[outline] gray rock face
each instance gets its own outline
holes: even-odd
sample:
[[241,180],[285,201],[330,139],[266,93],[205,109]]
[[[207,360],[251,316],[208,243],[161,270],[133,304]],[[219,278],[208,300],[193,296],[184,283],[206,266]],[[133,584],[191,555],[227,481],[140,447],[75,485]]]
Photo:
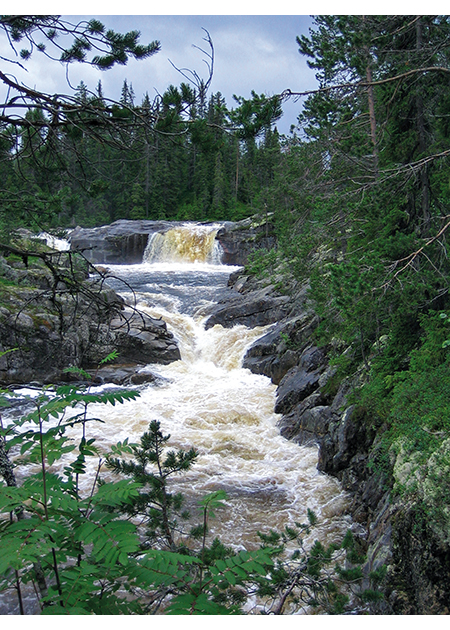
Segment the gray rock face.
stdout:
[[319,387],[320,371],[318,370],[309,371],[301,366],[295,366],[288,371],[281,381],[277,391],[277,397],[275,407],[275,413],[284,414],[289,412],[297,405],[311,394]]
[[125,263],[130,264],[141,263],[148,241],[149,235],[158,232],[163,232],[177,224],[166,221],[144,221],[119,220],[109,225],[92,228],[85,228],[77,227],[70,234],[71,250],[76,251],[82,251],[88,260],[95,264],[120,264]]
[[269,376],[274,384],[279,384],[281,380],[290,369],[298,365],[305,347],[309,343],[312,332],[317,324],[317,319],[309,313],[304,312],[297,316],[285,319],[278,323],[267,333],[251,346],[244,357],[243,367],[249,369],[254,373]]
[[[78,290],[74,291],[73,285],[69,291],[63,282],[52,288],[53,278],[48,270],[35,268],[29,270],[29,275],[22,276],[33,286],[12,285],[4,288],[0,310],[0,351],[9,351],[0,358],[0,383],[4,384],[37,382],[53,383],[70,378],[64,371],[67,367],[79,367],[85,369],[96,368],[103,359],[114,351],[119,354],[115,362],[122,365],[158,363],[167,364],[180,358],[179,350],[164,321],[156,319],[125,306],[123,299],[99,279],[79,279]],[[12,270],[9,276],[16,281],[23,277]]]
[[308,398],[302,403],[298,404],[289,414],[285,415],[279,423],[280,433],[287,439],[303,445],[320,444],[327,432],[329,424],[333,414],[329,406],[324,406],[316,405],[314,400]]
[[276,238],[273,232],[273,226],[268,219],[264,218],[257,219],[250,218],[236,223],[226,222],[218,232],[216,237],[223,248],[222,263],[232,265],[244,265],[248,262],[249,254],[259,249],[272,249],[276,244]]
[[129,361],[147,364],[152,363],[168,364],[181,358],[180,351],[174,340],[172,333],[168,331],[164,321],[152,318],[146,314],[125,307],[110,323],[110,333],[119,352],[118,362],[124,362]]
[[268,325],[277,321],[285,317],[289,309],[289,304],[290,300],[288,296],[278,296],[274,294],[271,287],[266,287],[248,295],[236,294],[229,299],[212,307],[209,316],[205,325],[206,329],[218,324],[226,328],[239,324],[251,327]]

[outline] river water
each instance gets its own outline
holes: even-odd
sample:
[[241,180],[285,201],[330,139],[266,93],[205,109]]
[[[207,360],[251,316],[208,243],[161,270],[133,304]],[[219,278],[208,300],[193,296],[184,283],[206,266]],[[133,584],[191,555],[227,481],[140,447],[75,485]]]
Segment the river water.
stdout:
[[345,514],[346,498],[337,481],[317,471],[317,448],[299,446],[281,437],[277,425],[278,416],[273,412],[276,388],[266,376],[256,375],[241,367],[246,350],[269,327],[249,328],[239,325],[227,330],[219,324],[205,331],[205,308],[225,295],[229,275],[235,268],[220,264],[214,228],[188,226],[158,235],[150,242],[142,265],[108,265],[111,274],[126,281],[136,291],[136,298],[121,287],[119,281],[110,281],[111,285],[130,301],[136,299],[138,308],[157,318],[162,317],[179,345],[181,360],[166,366],[152,365],[150,370],[161,377],[162,385],[144,387],[138,400],[111,408],[96,409],[94,414],[106,420],[100,439],[106,444],[129,437],[135,439],[146,430],[151,419],[160,421],[163,433],[171,435],[170,445],[176,448],[195,448],[200,456],[191,471],[176,484],[188,498],[199,497],[214,490],[224,489],[228,496],[226,513],[211,524],[212,534],[219,535],[225,544],[250,548],[257,543],[257,530],[281,529],[305,519],[308,507],[316,512],[320,526],[313,536],[330,540],[340,536],[350,524]]
[[350,525],[346,497],[337,481],[317,471],[318,448],[300,446],[281,437],[277,425],[278,416],[273,412],[276,388],[266,376],[256,375],[241,367],[246,350],[269,327],[249,328],[239,325],[227,330],[219,324],[205,331],[205,308],[226,295],[229,274],[236,268],[221,265],[214,229],[191,227],[156,236],[151,242],[141,265],[107,265],[112,278],[107,282],[128,301],[153,317],[163,318],[179,345],[182,360],[166,365],[150,365],[145,368],[160,377],[156,383],[140,386],[140,398],[117,406],[93,405],[90,414],[105,423],[89,425],[89,437],[96,437],[98,447],[108,450],[111,445],[124,440],[137,441],[152,420],[159,420],[163,434],[170,434],[169,446],[173,448],[196,449],[199,455],[192,469],[177,480],[172,490],[181,490],[191,506],[206,493],[221,489],[227,492],[226,507],[211,524],[211,535],[220,537],[223,543],[238,548],[254,548],[258,542],[257,531],[282,530],[287,525],[305,521],[308,507],[318,516],[318,526],[312,536],[326,542],[339,540]]

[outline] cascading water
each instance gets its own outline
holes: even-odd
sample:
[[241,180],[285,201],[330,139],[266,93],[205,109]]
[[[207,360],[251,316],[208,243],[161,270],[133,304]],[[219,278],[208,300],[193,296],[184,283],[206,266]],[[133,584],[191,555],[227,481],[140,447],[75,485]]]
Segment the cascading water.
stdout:
[[[153,317],[164,319],[180,347],[181,359],[168,365],[152,365],[145,368],[160,376],[159,383],[141,386],[139,399],[114,406],[94,405],[90,407],[91,416],[103,420],[102,424],[90,423],[88,430],[99,448],[108,451],[112,445],[124,440],[137,441],[152,420],[159,420],[163,434],[170,434],[169,446],[173,448],[196,449],[199,455],[192,469],[178,479],[170,490],[182,492],[194,514],[196,501],[209,492],[222,489],[227,493],[226,510],[210,523],[211,536],[220,538],[224,544],[237,548],[255,549],[259,541],[257,531],[283,530],[285,526],[305,521],[308,507],[316,513],[319,525],[311,536],[327,543],[340,541],[351,522],[346,512],[347,500],[337,481],[317,471],[317,448],[300,446],[281,437],[276,425],[278,417],[274,412],[275,387],[267,377],[254,374],[241,367],[246,350],[269,327],[249,328],[239,325],[228,330],[219,325],[205,330],[204,308],[227,294],[228,275],[237,268],[219,264],[220,254],[215,237],[218,226],[185,225],[153,236],[146,250],[143,263],[134,265],[109,265],[113,278],[107,282],[126,299],[137,300],[137,307]],[[10,607],[8,596],[0,605],[0,611]],[[85,492],[89,494],[91,481],[86,480]]]
[[214,226],[206,225],[187,224],[170,229],[164,233],[156,233],[151,236],[143,257],[143,261],[148,263],[161,262],[180,263],[198,262],[220,264],[221,249],[215,238],[217,230]]
[[[276,388],[267,377],[253,374],[241,366],[246,350],[267,328],[249,328],[239,325],[227,330],[219,324],[205,331],[203,309],[224,294],[229,275],[235,268],[219,264],[216,237],[217,227],[185,225],[153,236],[147,248],[142,265],[110,266],[113,275],[124,279],[136,291],[139,309],[154,317],[162,317],[173,334],[180,348],[181,360],[165,366],[152,365],[151,370],[162,378],[163,385],[144,387],[139,399],[114,408],[95,408],[95,415],[105,420],[100,438],[106,447],[118,440],[137,438],[147,429],[150,420],[159,420],[163,431],[171,435],[170,445],[175,448],[196,448],[200,456],[193,468],[176,484],[190,502],[213,490],[224,489],[228,496],[228,513],[211,525],[212,534],[220,537],[225,544],[250,547],[257,543],[257,530],[280,529],[304,519],[308,507],[319,516],[320,525],[314,536],[330,539],[343,533],[349,524],[345,516],[346,498],[335,480],[317,471],[317,448],[301,447],[281,437],[276,425],[278,416],[273,412]],[[113,285],[118,292],[122,289],[119,282]]]

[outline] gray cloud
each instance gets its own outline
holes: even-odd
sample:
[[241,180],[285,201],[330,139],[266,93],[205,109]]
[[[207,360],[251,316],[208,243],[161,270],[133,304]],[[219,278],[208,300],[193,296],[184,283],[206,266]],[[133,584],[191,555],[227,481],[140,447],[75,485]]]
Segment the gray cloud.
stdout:
[[[140,62],[132,60],[125,66],[119,66],[103,73],[84,64],[71,64],[69,71],[70,84],[75,88],[82,80],[94,91],[100,79],[106,97],[118,99],[125,78],[132,86],[139,104],[147,91],[151,99],[157,92],[162,93],[169,84],[177,85],[184,79],[172,66],[169,60],[178,67],[192,69],[202,76],[207,76],[207,69],[200,51],[194,46],[205,47],[203,27],[209,32],[215,48],[215,66],[211,92],[222,92],[229,107],[233,106],[233,94],[249,98],[252,90],[258,93],[275,94],[287,89],[300,90],[315,88],[315,76],[298,52],[295,36],[307,32],[313,21],[307,16],[268,15],[264,16],[238,15],[119,15],[81,16],[63,16],[71,23],[97,16],[109,28],[119,31],[140,30],[143,44],[158,39],[161,43],[161,51],[149,59]],[[40,53],[36,53],[27,64],[28,72],[23,74],[17,67],[10,69],[27,85],[51,93],[70,93],[66,79],[65,69],[61,64],[47,60]],[[279,126],[280,131],[287,132],[291,123],[295,123],[301,104],[290,101],[285,107],[285,115]],[[4,41],[0,46],[0,55],[7,56],[9,52]]]

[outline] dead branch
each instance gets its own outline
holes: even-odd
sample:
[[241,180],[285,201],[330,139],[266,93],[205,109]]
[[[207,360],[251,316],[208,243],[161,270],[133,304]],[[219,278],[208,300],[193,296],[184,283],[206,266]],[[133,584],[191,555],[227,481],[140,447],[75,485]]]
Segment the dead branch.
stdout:
[[[427,240],[425,244],[416,251],[405,257],[396,261],[393,264],[392,268],[395,269],[398,264],[405,262],[405,264],[393,275],[391,279],[379,287],[373,289],[374,291],[383,289],[387,289],[390,284],[393,280],[397,279],[400,274],[404,272],[407,268],[411,266],[414,261],[424,250],[428,246],[440,238],[450,226],[450,221],[449,220],[439,231],[436,235]],[[444,219],[449,217],[448,214]]]

